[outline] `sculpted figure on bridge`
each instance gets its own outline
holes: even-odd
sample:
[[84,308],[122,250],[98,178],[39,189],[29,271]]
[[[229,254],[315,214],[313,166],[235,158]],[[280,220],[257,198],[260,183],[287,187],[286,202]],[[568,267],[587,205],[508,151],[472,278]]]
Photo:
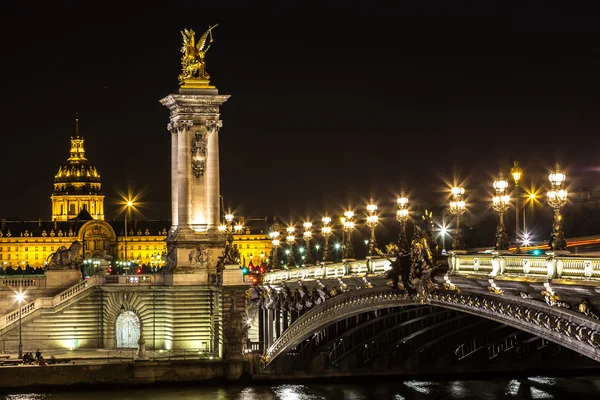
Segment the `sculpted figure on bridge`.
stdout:
[[80,253],[82,249],[82,244],[78,241],[74,241],[68,249],[64,246],[62,246],[54,253],[49,256],[48,268],[53,269],[63,269],[68,268],[77,267],[81,260]]
[[184,29],[181,33],[183,40],[181,51],[183,53],[181,61],[182,68],[182,72],[179,77],[180,84],[183,84],[186,80],[193,79],[204,81],[208,81],[210,77],[206,70],[205,54],[207,53],[213,41],[212,31],[218,24],[213,26],[209,26],[208,30],[204,32],[200,38],[196,41],[194,31],[190,29]]
[[392,286],[401,290],[406,290],[409,294],[414,295],[420,298],[424,298],[433,288],[433,284],[431,280],[431,274],[437,267],[434,255],[437,244],[433,239],[433,235],[431,230],[432,214],[426,211],[422,218],[422,225],[416,225],[411,243],[411,247],[409,252],[402,249],[395,243],[390,243],[386,248],[386,254],[377,249],[378,254],[388,259],[392,267],[387,273],[386,277],[392,280]]
[[409,283],[408,289],[409,293],[417,296],[422,302],[434,288],[431,275],[437,267],[433,254],[430,247],[431,243],[428,233],[423,229],[416,224],[411,245]]

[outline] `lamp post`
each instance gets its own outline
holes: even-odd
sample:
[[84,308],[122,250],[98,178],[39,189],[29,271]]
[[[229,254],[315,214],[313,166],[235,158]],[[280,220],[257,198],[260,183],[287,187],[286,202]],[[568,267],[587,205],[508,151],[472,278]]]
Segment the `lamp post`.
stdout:
[[270,232],[269,235],[271,239],[272,247],[272,255],[271,262],[269,265],[271,269],[275,267],[276,269],[278,266],[278,248],[281,242],[280,243],[279,237],[283,228],[276,219],[274,223],[270,228]]
[[399,248],[404,251],[408,253],[409,247],[406,232],[406,223],[409,217],[408,202],[408,197],[402,196],[397,198],[397,202],[398,210],[397,208],[396,219],[401,223],[401,229],[399,239]]
[[288,226],[286,229],[287,234],[286,238],[286,242],[288,245],[289,254],[288,255],[288,268],[292,267],[296,267],[295,261],[293,253],[293,244],[295,243],[296,239],[295,232],[295,228],[292,226]]
[[313,264],[311,252],[310,247],[310,241],[312,237],[312,224],[309,220],[303,223],[303,224],[304,229],[303,236],[306,243],[306,256],[304,264]]
[[18,357],[21,361],[23,357],[22,344],[22,308],[21,304],[24,300],[24,294],[21,290],[16,295],[16,299],[19,305],[19,334],[18,353]]
[[323,220],[322,221],[323,225],[321,229],[321,234],[324,238],[325,240],[323,257],[323,261],[324,263],[328,261],[330,261],[330,256],[329,243],[328,245],[329,238],[332,234],[332,228],[330,224],[331,222],[331,218],[327,216],[326,216],[321,219]]
[[376,249],[376,244],[375,229],[378,224],[378,216],[376,213],[378,206],[374,204],[372,198],[370,204],[366,207],[368,214],[366,224],[370,229],[371,233],[369,241],[368,254],[369,257],[372,257],[375,247]]
[[278,266],[278,250],[277,250],[280,244],[280,240],[278,238],[280,233],[278,232],[272,232],[271,231],[270,236],[272,240],[272,268],[277,268]]
[[222,234],[227,234],[227,239],[231,244],[233,241],[233,233],[240,234],[243,229],[243,225],[239,222],[233,224],[234,219],[234,215],[230,213],[225,215],[225,223],[220,224],[218,227],[218,232]]
[[510,207],[510,196],[505,193],[508,186],[508,182],[503,177],[502,173],[499,173],[498,178],[492,183],[496,193],[492,200],[493,202],[492,207],[499,215],[499,223],[497,227],[494,248],[497,250],[508,250],[509,246],[509,242],[504,223],[504,212]]
[[513,177],[515,185],[515,213],[516,217],[515,234],[515,238],[517,249],[519,249],[520,245],[519,240],[521,235],[519,235],[519,224],[520,226],[519,219],[520,212],[519,203],[519,181],[522,177],[523,171],[520,167],[518,161],[514,161],[513,167],[512,167],[510,172]]
[[442,254],[446,254],[445,243],[445,238],[448,232],[447,229],[447,227],[445,225],[441,227],[440,231],[440,235],[442,239]]
[[527,230],[526,223],[526,205],[528,201],[530,203],[531,213],[533,213],[533,209],[535,201],[537,198],[536,191],[528,193],[528,195],[525,203],[523,206],[523,233],[524,241],[526,240],[524,239],[529,239],[529,234]]
[[130,213],[131,207],[133,206],[133,202],[129,199],[126,203],[127,210],[126,208],[124,225],[125,229],[124,244],[124,255],[125,261],[128,261],[127,250],[127,242],[128,230],[127,226],[128,222],[128,216]]
[[466,210],[464,198],[465,189],[462,187],[456,187],[456,186],[451,189],[452,197],[449,208],[449,212],[456,216],[456,233],[454,237],[452,248],[455,250],[464,250],[465,246],[461,230],[460,221],[460,217]]
[[354,252],[351,239],[351,233],[355,227],[354,216],[354,211],[344,211],[343,229],[346,234],[346,242],[344,246],[343,258],[354,258]]
[[554,210],[554,218],[550,243],[549,243],[552,250],[566,250],[567,244],[563,231],[562,216],[560,212],[561,207],[566,204],[568,192],[563,187],[564,182],[566,179],[566,174],[560,170],[559,164],[557,164],[554,171],[548,176],[551,183],[551,189],[547,194],[547,202]]

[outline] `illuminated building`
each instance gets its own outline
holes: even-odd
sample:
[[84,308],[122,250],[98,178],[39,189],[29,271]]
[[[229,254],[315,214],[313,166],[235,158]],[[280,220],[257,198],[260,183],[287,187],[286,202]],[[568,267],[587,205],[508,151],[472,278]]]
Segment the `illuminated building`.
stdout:
[[[79,134],[78,119],[76,119],[76,135],[70,139],[71,145],[68,159],[60,167],[54,179],[54,189],[51,197],[52,213],[51,220],[41,220],[29,221],[2,219],[0,225],[0,267],[17,269],[29,266],[35,268],[44,266],[52,254],[63,246],[67,248],[76,240],[83,244],[85,259],[91,260],[109,256],[115,261],[122,260],[159,269],[164,265],[166,252],[166,238],[172,222],[167,220],[148,221],[128,220],[126,236],[124,219],[114,220],[105,220],[104,196],[101,190],[101,181],[99,172],[85,157],[84,138]],[[243,221],[243,233],[234,235],[234,243],[238,244],[242,263],[248,264],[251,258],[254,264],[260,263],[262,257],[270,255],[271,245],[266,228],[266,219]],[[128,248],[125,253],[125,242]],[[260,221],[265,221],[262,227]]]

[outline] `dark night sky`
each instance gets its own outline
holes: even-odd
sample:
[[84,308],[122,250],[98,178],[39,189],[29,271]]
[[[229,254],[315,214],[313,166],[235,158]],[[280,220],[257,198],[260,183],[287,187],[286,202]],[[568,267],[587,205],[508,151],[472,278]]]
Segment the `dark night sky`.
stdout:
[[[485,194],[499,168],[507,172],[516,158],[527,172],[526,181],[546,182],[547,170],[558,160],[566,166],[572,186],[596,185],[600,134],[600,28],[597,9],[556,1],[445,1],[389,2],[222,2],[222,8],[206,6],[206,2],[159,2],[160,6],[99,3],[87,10],[83,2],[57,6],[51,1],[39,8],[23,2],[2,12],[2,156],[1,216],[30,219],[49,218],[53,175],[68,155],[69,138],[74,132],[74,115],[78,112],[89,159],[100,171],[108,204],[116,202],[119,192],[144,190],[142,214],[149,219],[170,219],[170,138],[166,128],[169,112],[157,101],[177,89],[182,28],[192,28],[201,33],[210,24],[218,23],[206,66],[220,92],[232,96],[223,108],[220,148],[222,194],[239,215],[317,216],[321,212],[339,213],[345,206],[363,206],[370,196],[390,205],[402,188],[415,198],[431,201],[442,200],[444,183],[455,175],[464,181],[475,210],[490,207]],[[108,206],[107,219],[116,217],[114,207]]]

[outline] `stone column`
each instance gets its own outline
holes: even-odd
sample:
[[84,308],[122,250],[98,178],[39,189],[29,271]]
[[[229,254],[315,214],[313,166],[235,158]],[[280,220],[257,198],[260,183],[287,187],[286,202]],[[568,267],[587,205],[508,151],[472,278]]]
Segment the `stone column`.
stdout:
[[217,89],[179,89],[178,93],[172,94],[162,99],[161,103],[170,109],[170,127],[185,121],[190,121],[186,131],[177,130],[177,140],[172,140],[172,147],[176,142],[177,149],[170,150],[173,157],[176,153],[177,161],[176,167],[173,163],[171,168],[177,168],[177,182],[172,184],[173,189],[177,186],[178,190],[173,190],[172,195],[172,203],[177,206],[179,212],[178,216],[177,227],[185,229],[190,227],[197,232],[204,232],[217,227],[219,220],[220,173],[219,168],[219,128],[223,125],[219,118],[219,107],[230,97],[226,95],[219,95]]
[[171,94],[159,101],[170,110],[170,122],[168,127],[173,136],[171,141],[172,213],[173,220],[170,234],[167,239],[167,248],[166,283],[174,285],[195,285],[208,284],[210,276],[215,276],[217,262],[225,246],[225,238],[217,233],[217,226],[219,222],[219,180],[218,131],[221,125],[219,118],[219,108],[230,96],[218,94],[217,88],[181,88],[175,93]]
[[217,228],[220,222],[220,205],[219,196],[220,192],[219,169],[219,148],[218,144],[219,138],[219,129],[222,125],[222,121],[218,120],[212,120],[206,122],[207,132],[207,146],[208,152],[211,156],[206,161],[206,167],[205,196],[207,208],[206,213],[206,222],[208,230]]
[[178,185],[177,175],[178,167],[177,169],[178,161],[178,129],[169,129],[171,132],[171,189],[172,198],[171,200],[172,222],[172,229],[175,229],[178,225],[178,193],[177,189]]
[[178,125],[177,146],[177,191],[176,191],[178,215],[178,229],[184,231],[191,228],[191,218],[190,214],[191,196],[190,178],[191,170],[188,153],[190,148],[188,138],[189,129],[193,127],[193,121],[189,120],[177,121]]

